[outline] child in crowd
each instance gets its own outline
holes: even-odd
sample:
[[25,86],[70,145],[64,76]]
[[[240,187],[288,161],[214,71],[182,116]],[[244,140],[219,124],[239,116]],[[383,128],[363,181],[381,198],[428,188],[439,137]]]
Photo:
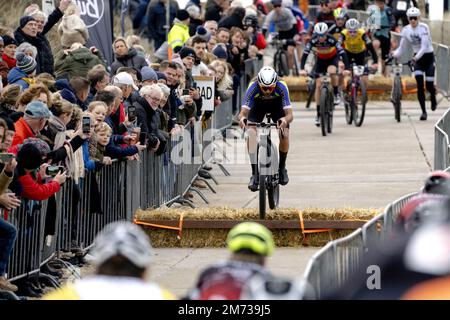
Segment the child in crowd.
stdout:
[[94,117],[95,121],[95,125],[98,125],[104,122],[107,115],[108,111],[107,105],[104,102],[100,101],[95,101],[91,103],[90,103],[88,107],[88,112],[90,112]]

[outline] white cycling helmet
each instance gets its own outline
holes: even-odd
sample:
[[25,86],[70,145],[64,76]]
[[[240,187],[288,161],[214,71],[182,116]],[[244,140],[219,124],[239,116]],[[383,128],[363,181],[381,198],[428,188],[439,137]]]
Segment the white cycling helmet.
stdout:
[[258,74],[257,81],[258,79],[258,84],[263,87],[267,87],[275,85],[278,80],[278,75],[275,70],[271,67],[266,66],[261,69]]
[[142,229],[130,222],[123,221],[119,221],[107,225],[99,234],[95,240],[91,253],[93,257],[92,262],[97,266],[102,264],[109,259],[115,256],[123,256],[136,266],[144,269],[147,268],[152,260],[153,251],[150,243],[150,239]]
[[360,24],[358,20],[353,18],[347,21],[345,25],[346,29],[348,29],[350,31],[355,31],[359,29],[360,28]]
[[421,13],[419,9],[415,7],[412,7],[408,9],[406,14],[408,18],[409,17],[420,17]]
[[318,22],[314,27],[314,33],[318,35],[324,35],[326,34],[328,30],[328,26],[327,24],[323,22]]

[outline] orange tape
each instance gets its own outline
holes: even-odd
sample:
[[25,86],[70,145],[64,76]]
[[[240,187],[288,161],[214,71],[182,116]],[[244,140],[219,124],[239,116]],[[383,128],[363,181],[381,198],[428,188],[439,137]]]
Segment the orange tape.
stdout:
[[183,224],[184,220],[184,216],[183,212],[180,216],[179,223],[178,227],[174,227],[165,225],[154,224],[136,220],[138,219],[134,219],[134,224],[157,228],[172,230],[174,230],[178,231],[178,235],[177,237],[180,241],[182,237]]

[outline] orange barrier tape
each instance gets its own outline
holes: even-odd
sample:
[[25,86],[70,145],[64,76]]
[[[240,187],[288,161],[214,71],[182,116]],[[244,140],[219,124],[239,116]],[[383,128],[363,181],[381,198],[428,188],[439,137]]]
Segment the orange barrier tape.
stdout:
[[301,211],[298,212],[299,217],[300,229],[303,237],[302,241],[302,245],[306,240],[306,236],[307,234],[318,233],[329,232],[333,230],[334,229],[329,228],[319,229],[309,229],[305,230],[304,223],[303,215]]
[[184,220],[184,216],[183,212],[180,216],[179,225],[178,227],[174,227],[165,225],[154,224],[136,220],[138,219],[134,219],[134,224],[157,228],[172,230],[174,230],[178,231],[178,235],[177,237],[180,241],[182,237],[183,224]]

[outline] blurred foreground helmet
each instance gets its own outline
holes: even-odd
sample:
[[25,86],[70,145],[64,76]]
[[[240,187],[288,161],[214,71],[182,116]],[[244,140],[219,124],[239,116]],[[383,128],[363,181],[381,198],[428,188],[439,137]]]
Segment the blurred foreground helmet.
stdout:
[[450,196],[450,174],[446,172],[442,171],[435,171],[429,176],[425,182],[425,184],[423,190],[424,193],[428,193],[445,195]]
[[153,252],[149,238],[141,228],[129,222],[120,221],[109,224],[104,228],[96,238],[91,253],[93,257],[92,262],[97,265],[100,265],[114,256],[122,256],[126,258],[137,267],[144,268],[148,267],[152,259]]

